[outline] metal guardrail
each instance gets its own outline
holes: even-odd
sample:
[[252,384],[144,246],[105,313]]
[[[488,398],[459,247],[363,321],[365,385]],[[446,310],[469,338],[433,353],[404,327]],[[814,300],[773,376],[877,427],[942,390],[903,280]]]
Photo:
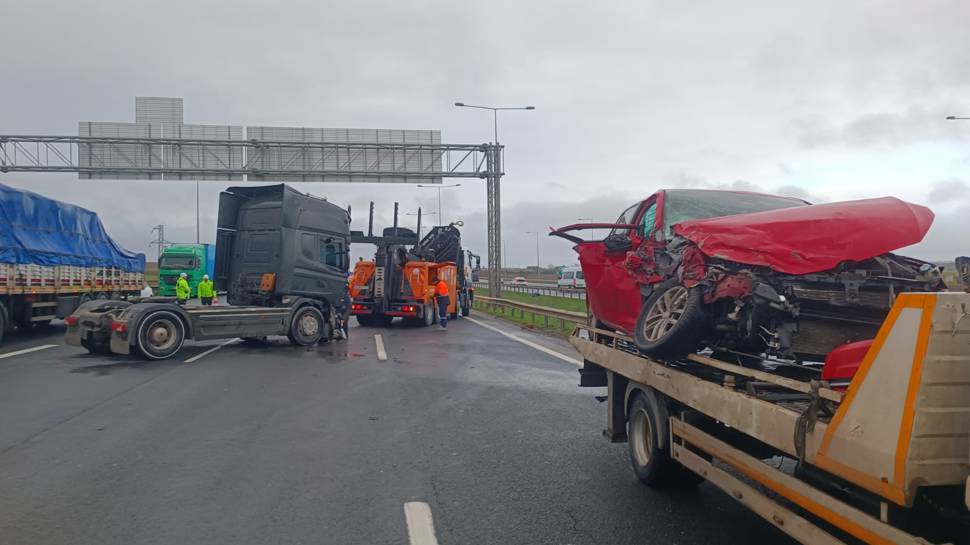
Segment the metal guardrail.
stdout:
[[504,299],[475,295],[474,300],[475,304],[483,306],[487,310],[498,307],[504,314],[507,308],[513,318],[517,310],[524,320],[526,314],[531,315],[532,323],[538,325],[537,318],[541,317],[545,328],[550,328],[550,318],[559,321],[559,328],[563,331],[567,330],[567,324],[574,324],[587,325],[587,317],[585,313],[570,311]]
[[[544,295],[585,300],[586,298],[586,293],[585,289],[566,289],[557,287],[512,285],[507,283],[503,283],[502,290],[507,292],[528,294],[531,295]],[[487,288],[487,283],[482,282],[478,282],[473,284],[477,288]]]

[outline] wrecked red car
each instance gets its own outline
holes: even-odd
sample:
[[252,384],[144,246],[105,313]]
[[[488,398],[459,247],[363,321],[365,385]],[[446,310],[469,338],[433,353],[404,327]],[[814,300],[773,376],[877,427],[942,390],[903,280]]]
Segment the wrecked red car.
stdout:
[[[640,351],[656,357],[675,358],[704,348],[745,355],[767,355],[794,360],[820,361],[837,346],[873,338],[899,292],[945,290],[939,267],[890,252],[921,241],[934,219],[931,210],[890,197],[816,205],[797,199],[757,193],[709,190],[662,190],[625,210],[614,224],[576,224],[553,230],[550,234],[573,241],[586,278],[588,301],[597,325],[631,335]],[[574,232],[588,229],[610,230],[602,240],[584,240]]]

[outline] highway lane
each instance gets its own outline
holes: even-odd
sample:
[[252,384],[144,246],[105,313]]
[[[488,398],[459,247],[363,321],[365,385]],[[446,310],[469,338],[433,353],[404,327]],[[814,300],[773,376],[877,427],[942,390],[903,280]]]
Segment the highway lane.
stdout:
[[[777,531],[709,485],[687,492],[659,492],[639,485],[628,468],[625,445],[608,444],[601,436],[605,409],[592,397],[601,391],[576,388],[577,367],[509,336],[575,357],[565,342],[530,334],[498,320],[475,316],[508,336],[466,320],[450,323],[448,331],[397,325],[384,329],[352,328],[350,341],[303,350],[276,339],[262,345],[229,344],[188,364],[180,363],[215,346],[191,345],[177,362],[150,362],[95,356],[62,346],[0,360],[0,539],[4,544],[37,543],[408,543],[409,528],[403,505],[427,503],[439,544],[587,543],[789,543]],[[379,334],[388,359],[379,361],[374,335]],[[56,338],[56,332],[26,342],[44,344]]]

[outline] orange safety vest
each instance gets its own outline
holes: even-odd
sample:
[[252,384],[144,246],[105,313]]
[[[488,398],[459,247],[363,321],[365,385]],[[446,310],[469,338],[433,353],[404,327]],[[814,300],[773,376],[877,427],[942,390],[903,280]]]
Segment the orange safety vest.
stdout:
[[435,287],[436,295],[441,296],[445,296],[449,295],[449,289],[447,283],[443,280],[439,280]]

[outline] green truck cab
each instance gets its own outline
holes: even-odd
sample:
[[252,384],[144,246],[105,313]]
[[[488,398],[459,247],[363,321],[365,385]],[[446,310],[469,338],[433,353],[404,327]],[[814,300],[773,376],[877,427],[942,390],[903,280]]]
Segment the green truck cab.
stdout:
[[197,287],[202,278],[206,273],[214,282],[215,252],[215,245],[209,244],[177,244],[165,248],[159,259],[159,283],[158,296],[176,296],[176,283],[181,273],[186,273],[191,292],[190,297],[197,297]]

